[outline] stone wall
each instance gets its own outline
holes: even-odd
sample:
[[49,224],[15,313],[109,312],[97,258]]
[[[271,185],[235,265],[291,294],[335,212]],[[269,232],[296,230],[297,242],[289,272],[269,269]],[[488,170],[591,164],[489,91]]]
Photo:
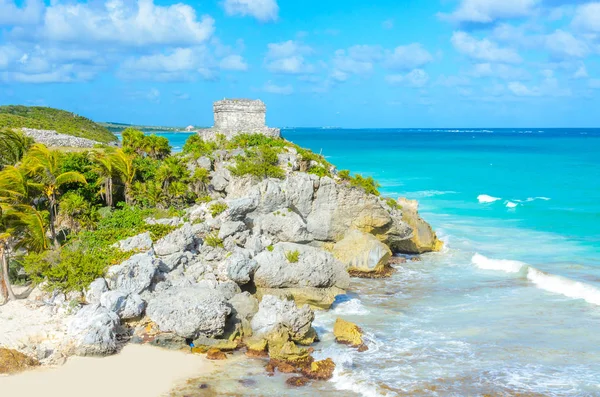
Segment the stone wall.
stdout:
[[266,126],[266,106],[261,100],[239,99],[225,99],[214,103],[213,107],[214,115],[214,124],[213,128],[203,130],[199,132],[202,137],[209,140],[215,138],[218,133],[224,135],[229,139],[239,134],[246,133],[258,133],[274,137],[280,137],[280,130],[275,128],[270,128]]

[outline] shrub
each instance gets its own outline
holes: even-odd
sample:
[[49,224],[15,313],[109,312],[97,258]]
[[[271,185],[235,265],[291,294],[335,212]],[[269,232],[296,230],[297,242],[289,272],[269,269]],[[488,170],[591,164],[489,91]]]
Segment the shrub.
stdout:
[[331,176],[331,174],[328,169],[322,166],[313,166],[309,168],[308,173],[316,175],[320,177]]
[[386,198],[385,200],[388,206],[393,209],[400,210],[402,209],[402,207],[398,202],[398,201],[392,198]]
[[216,148],[216,144],[213,142],[207,142],[202,139],[199,135],[195,134],[189,137],[183,147],[182,153],[192,155],[195,159],[203,156],[210,156]]
[[345,180],[347,181],[351,179],[350,172],[349,170],[340,170],[337,174],[337,175],[340,179]]
[[260,146],[264,146],[274,148],[281,148],[286,146],[287,142],[281,138],[277,138],[269,137],[263,134],[239,134],[232,138],[227,144],[227,149],[246,148],[256,147]]
[[272,245],[270,245],[265,248],[270,252],[272,252],[274,250],[274,246]]
[[286,259],[291,263],[297,263],[299,259],[300,252],[297,250],[293,250],[295,251],[286,251],[285,254]]
[[378,196],[380,195],[378,188],[381,186],[370,176],[366,178],[359,174],[356,174],[350,181],[351,185],[362,188],[366,193],[371,194]]
[[212,216],[215,217],[224,212],[228,207],[226,203],[220,202],[216,202],[209,207],[209,210]]
[[223,242],[218,236],[218,232],[215,231],[205,236],[204,241],[205,244],[211,247],[223,247]]
[[281,179],[285,177],[285,173],[278,165],[278,159],[276,151],[272,148],[268,146],[260,146],[253,150],[247,150],[245,155],[236,156],[236,162],[235,166],[229,168],[233,175],[238,176],[251,175],[262,179],[271,177]]

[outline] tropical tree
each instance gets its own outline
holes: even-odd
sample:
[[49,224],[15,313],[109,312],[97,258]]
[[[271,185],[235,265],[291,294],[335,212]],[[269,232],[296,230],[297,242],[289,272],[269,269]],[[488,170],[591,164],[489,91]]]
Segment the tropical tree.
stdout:
[[192,191],[197,195],[199,195],[206,192],[210,179],[209,177],[210,173],[207,169],[203,168],[197,168],[194,172],[191,178],[191,183]]
[[122,139],[122,146],[124,151],[129,154],[134,154],[143,155],[144,148],[144,144],[145,136],[143,132],[130,127],[122,131],[121,135]]
[[65,194],[61,199],[59,205],[60,213],[67,217],[71,231],[78,231],[79,227],[87,225],[92,211],[92,207],[89,202],[82,195],[72,191]]
[[154,134],[145,137],[144,146],[144,150],[149,157],[160,160],[165,158],[169,156],[171,152],[171,148],[168,139],[164,137],[160,137]]
[[112,153],[98,152],[91,152],[90,156],[93,163],[92,171],[99,176],[98,183],[102,185],[100,191],[100,195],[109,207],[113,207],[113,187],[114,177],[116,173],[115,166],[115,158]]
[[58,244],[55,222],[56,223],[58,198],[60,195],[60,187],[66,184],[73,183],[78,183],[87,184],[86,178],[80,173],[75,171],[65,172],[61,172],[61,152],[49,149],[45,146],[41,144],[34,144],[29,151],[23,160],[23,168],[31,179],[28,183],[31,187],[42,192],[48,202],[48,207],[50,215],[50,225],[51,238],[56,247]]
[[6,128],[4,129],[0,129],[0,166],[13,165],[17,164],[22,158],[34,142],[33,139],[16,130]]
[[131,204],[133,200],[132,195],[132,188],[134,180],[136,176],[136,168],[134,164],[134,156],[126,153],[123,150],[119,149],[110,154],[111,159],[114,169],[124,186],[124,194],[126,203]]

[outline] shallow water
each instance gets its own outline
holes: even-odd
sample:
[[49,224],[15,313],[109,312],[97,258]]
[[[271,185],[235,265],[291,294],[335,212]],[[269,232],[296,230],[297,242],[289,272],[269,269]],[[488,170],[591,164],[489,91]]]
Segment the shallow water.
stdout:
[[[332,311],[318,313],[315,325],[322,339],[315,354],[317,358],[332,357],[338,366],[331,382],[315,382],[311,388],[287,389],[284,376],[267,377],[259,360],[241,360],[231,364],[232,379],[207,380],[208,388],[197,392],[235,395],[373,395],[449,396],[504,395],[591,396],[600,394],[600,256],[600,130],[338,130],[304,129],[282,131],[286,138],[323,154],[339,168],[374,176],[382,185],[382,194],[419,199],[422,216],[432,224],[446,244],[444,252],[422,256],[422,261],[398,266],[398,272],[386,280],[353,280],[349,295],[340,298]],[[332,326],[337,316],[357,323],[366,331],[369,350],[363,354],[333,343]],[[182,146],[187,135],[170,136],[173,146]],[[236,381],[247,377],[259,383],[249,386]]]

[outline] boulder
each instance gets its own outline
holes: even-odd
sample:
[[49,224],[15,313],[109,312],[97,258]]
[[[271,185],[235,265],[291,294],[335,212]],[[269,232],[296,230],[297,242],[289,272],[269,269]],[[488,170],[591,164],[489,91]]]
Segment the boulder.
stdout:
[[87,303],[91,304],[100,302],[101,295],[108,290],[108,286],[104,278],[98,278],[92,282],[86,290],[84,295]]
[[336,243],[333,249],[333,254],[340,262],[344,263],[349,271],[370,273],[373,272],[382,272],[393,254],[388,247],[371,234],[365,233],[358,230],[349,230],[342,240]]
[[148,251],[152,246],[152,241],[151,237],[150,232],[146,232],[123,240],[122,240],[117,243],[119,249],[124,252],[134,251],[135,252]]
[[[274,246],[272,251],[266,250],[255,257],[258,267],[254,276],[255,286],[265,288],[286,288],[309,287],[321,288],[336,287],[343,289],[347,288],[349,284],[349,277],[343,264],[334,258],[332,254],[315,247],[291,243],[279,243]],[[290,263],[286,256],[298,252],[298,257],[294,263]]]
[[237,329],[244,338],[252,335],[251,320],[257,312],[259,307],[259,303],[257,299],[248,292],[243,292],[238,294],[237,294],[229,300],[232,310],[231,320],[232,320],[234,329]]
[[257,288],[256,294],[259,299],[263,296],[268,295],[272,295],[284,300],[293,300],[298,306],[307,305],[314,309],[326,310],[330,308],[334,302],[337,296],[345,294],[345,290],[336,287],[324,288],[302,287],[304,288]]
[[211,185],[214,190],[218,192],[224,192],[227,187],[231,178],[231,172],[225,168],[221,167],[211,173]]
[[38,361],[18,351],[0,347],[0,374],[13,374],[41,365]]
[[186,251],[195,251],[200,240],[197,234],[199,229],[196,226],[186,222],[181,228],[175,230],[156,242],[154,246],[154,251],[157,256],[165,256]]
[[227,201],[228,209],[228,217],[233,220],[243,220],[247,214],[255,210],[258,204],[258,200],[254,197],[244,197],[238,199]]
[[268,338],[270,334],[278,333],[284,330],[288,333],[293,340],[299,340],[304,338],[310,332],[314,314],[310,307],[306,305],[300,308],[292,301],[282,300],[273,296],[265,295],[260,303],[258,311],[252,319],[251,325],[254,335]]
[[428,223],[423,220],[418,214],[416,205],[408,203],[402,199],[397,200],[402,207],[402,221],[410,227],[412,232],[408,238],[402,239],[393,239],[389,242],[390,246],[394,252],[398,252],[410,254],[419,254],[427,252],[432,252],[440,251],[443,247],[443,243],[438,239],[436,234]]
[[85,356],[102,356],[112,354],[117,351],[117,341],[116,336],[119,323],[119,319],[118,315],[99,304],[86,305],[72,318],[68,327],[67,334],[72,346],[72,353],[76,355]]
[[289,206],[295,209],[305,220],[312,210],[312,203],[314,198],[315,186],[318,182],[318,177],[307,173],[294,172],[294,173],[289,174],[285,182],[285,192]]
[[313,240],[308,231],[305,222],[302,217],[289,208],[285,208],[257,218],[255,220],[255,234],[264,234],[270,238],[275,242],[283,241],[284,242],[307,243]]
[[195,338],[202,335],[210,337],[222,335],[224,331],[227,317],[230,313],[231,309],[220,291],[199,287],[171,288],[158,294],[148,302],[146,311],[147,315],[159,328],[163,332],[174,332],[178,335],[185,338]]
[[340,318],[337,318],[333,330],[336,342],[358,348],[361,350],[363,350],[365,346],[362,338],[363,333],[360,327],[353,323],[344,320]]
[[102,294],[100,299],[100,303],[102,306],[115,313],[122,319],[133,319],[141,316],[146,306],[145,301],[139,296],[141,295],[135,293],[129,294],[116,290],[118,291],[108,291]]
[[246,229],[246,227],[244,223],[240,221],[224,221],[221,225],[218,235],[218,239],[225,240],[226,238],[231,236]]
[[150,286],[156,274],[160,261],[149,252],[137,254],[133,256],[119,265],[113,266],[108,269],[106,276],[110,290],[119,290],[128,293],[136,293],[140,294]]
[[171,272],[180,266],[185,266],[193,262],[195,258],[194,254],[188,251],[183,252],[177,252],[160,258],[159,270],[163,272]]
[[250,282],[258,265],[256,261],[252,259],[250,259],[239,253],[234,253],[224,260],[224,264],[228,277],[232,280],[240,285],[244,285]]

